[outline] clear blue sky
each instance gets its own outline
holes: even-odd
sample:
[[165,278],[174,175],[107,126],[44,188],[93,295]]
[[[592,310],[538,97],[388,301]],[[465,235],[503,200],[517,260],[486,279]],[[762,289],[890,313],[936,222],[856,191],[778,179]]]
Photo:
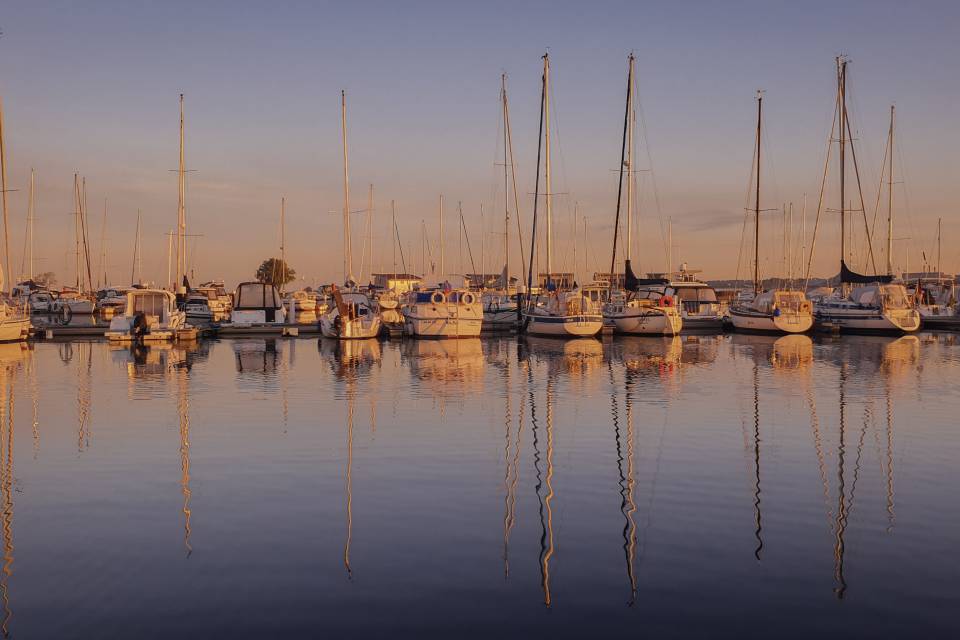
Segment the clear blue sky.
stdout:
[[[559,148],[554,158],[556,181],[560,262],[570,261],[569,202],[576,200],[589,222],[590,269],[609,261],[627,53],[636,52],[640,94],[659,193],[659,214],[652,197],[642,199],[641,267],[660,268],[665,260],[659,218],[673,218],[676,258],[705,269],[708,277],[732,277],[736,266],[753,139],[755,89],[766,89],[765,201],[770,206],[816,199],[834,92],[833,57],[842,52],[852,56],[850,82],[868,205],[872,213],[890,103],[896,102],[903,163],[895,236],[914,238],[897,249],[898,263],[932,249],[937,216],[944,217],[945,268],[958,269],[960,137],[956,121],[960,108],[960,5],[952,2],[636,2],[132,3],[5,2],[0,12],[0,86],[6,125],[13,224],[14,270],[20,265],[28,167],[38,171],[38,267],[71,281],[72,173],[87,175],[95,255],[99,252],[99,213],[108,198],[111,279],[122,283],[128,276],[137,206],[145,212],[145,271],[162,281],[166,267],[166,232],[176,221],[177,94],[186,93],[187,140],[189,232],[203,234],[192,257],[198,277],[248,278],[262,258],[277,253],[279,197],[288,197],[288,253],[292,266],[312,282],[339,279],[341,184],[339,90],[348,90],[353,209],[365,208],[367,185],[374,182],[378,266],[390,269],[389,200],[396,199],[406,252],[419,254],[420,221],[425,218],[435,234],[436,197],[443,192],[449,205],[447,251],[457,268],[454,204],[462,199],[476,255],[479,251],[479,207],[485,203],[489,228],[496,189],[499,74],[508,73],[521,193],[532,192],[541,60],[544,49],[551,52]],[[836,271],[836,220],[829,218],[818,244],[817,271]],[[779,249],[763,259],[765,272],[776,271]],[[531,197],[526,196],[523,214],[529,223]]]

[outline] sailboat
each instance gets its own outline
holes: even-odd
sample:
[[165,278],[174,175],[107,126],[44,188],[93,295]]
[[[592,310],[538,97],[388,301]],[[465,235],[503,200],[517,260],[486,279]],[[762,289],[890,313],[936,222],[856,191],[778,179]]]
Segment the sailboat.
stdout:
[[504,246],[504,266],[499,280],[494,289],[487,290],[482,294],[483,314],[482,330],[487,331],[507,331],[516,329],[518,317],[518,296],[515,287],[511,293],[509,250],[510,252],[510,204],[509,179],[512,175],[514,208],[519,227],[519,202],[513,158],[512,139],[506,85],[506,74],[501,74],[501,93],[503,148]]
[[[839,128],[839,148],[840,246],[840,290],[832,295],[823,298],[815,304],[815,321],[821,328],[846,331],[887,332],[902,333],[916,331],[920,326],[920,316],[903,285],[894,283],[892,274],[881,275],[860,274],[849,268],[846,262],[846,239],[845,164],[847,147],[850,147],[856,175],[859,176],[846,103],[846,87],[848,60],[841,56],[836,59],[838,85],[835,118],[830,137],[832,142],[835,129]],[[873,254],[869,228],[863,215],[870,258],[873,263]],[[860,201],[860,212],[865,211],[862,195]],[[808,262],[807,281],[809,277],[810,262]],[[821,203],[823,199],[823,187],[821,187]]]
[[[75,270],[76,274],[75,287],[71,289],[65,287],[54,302],[53,312],[62,315],[65,321],[69,322],[73,315],[92,315],[95,310],[94,299],[88,292],[92,285],[92,278],[86,229],[86,200],[85,177],[82,181],[76,173],[74,177],[75,219]],[[86,279],[84,279],[84,264],[86,268]]]
[[616,263],[616,253],[619,228],[621,197],[625,170],[627,174],[626,223],[626,254],[624,264],[624,293],[612,298],[602,307],[604,320],[612,323],[618,333],[641,335],[676,335],[680,332],[683,320],[679,311],[672,303],[672,298],[649,290],[639,291],[642,285],[652,283],[642,281],[635,276],[631,267],[633,199],[633,156],[635,120],[634,91],[634,56],[631,52],[628,59],[628,73],[623,142],[621,148],[621,156],[616,215],[611,262],[611,276],[610,289],[612,294],[614,282],[612,277]]
[[[26,340],[29,335],[31,325],[28,310],[10,306],[5,299],[0,299],[0,342],[14,342]],[[0,200],[2,200],[2,211],[4,227],[4,241],[6,270],[0,265],[0,292],[5,291],[4,275],[10,273],[10,255],[9,246],[8,223],[6,165],[2,108],[2,102],[0,102]]]
[[341,90],[341,117],[343,148],[344,186],[344,209],[343,214],[344,236],[344,291],[333,285],[332,291],[335,304],[320,319],[320,329],[324,337],[340,339],[364,339],[377,337],[381,328],[381,320],[379,307],[375,301],[357,287],[352,270],[352,243],[350,225],[349,190],[349,174],[345,91]]
[[443,202],[441,195],[439,213],[440,247],[440,269],[437,280],[444,279],[425,290],[416,290],[410,292],[401,308],[406,332],[413,337],[428,338],[475,338],[480,335],[483,318],[483,307],[477,295],[467,287],[453,287],[445,276],[444,265]]
[[807,332],[813,325],[812,307],[803,291],[790,289],[774,289],[763,291],[759,271],[759,251],[760,245],[759,222],[761,210],[760,205],[761,143],[763,92],[757,91],[757,118],[755,171],[756,177],[754,219],[754,262],[753,299],[732,305],[729,310],[729,317],[734,329],[742,331],[753,331],[794,334]]
[[[552,201],[549,104],[549,54],[544,54],[543,61],[541,108],[541,129],[544,151],[544,161],[546,236],[546,295],[544,300],[538,295],[534,300],[530,294],[536,245],[537,203],[540,195],[538,187],[535,191],[533,228],[527,288],[528,293],[523,312],[524,329],[528,334],[571,338],[596,336],[602,330],[603,318],[599,304],[587,297],[576,287],[570,290],[559,291],[552,268]],[[539,187],[539,154],[536,183]]]

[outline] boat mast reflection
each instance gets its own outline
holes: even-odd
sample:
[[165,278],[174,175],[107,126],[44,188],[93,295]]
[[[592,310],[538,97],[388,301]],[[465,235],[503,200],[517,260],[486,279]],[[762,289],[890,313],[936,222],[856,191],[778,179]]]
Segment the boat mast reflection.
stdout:
[[625,520],[622,532],[627,575],[630,586],[630,597],[627,606],[631,606],[636,602],[637,584],[635,572],[635,561],[637,542],[637,526],[634,518],[637,508],[634,499],[634,488],[635,484],[634,463],[633,404],[633,397],[635,372],[627,368],[624,373],[625,379],[626,443],[626,475],[623,469],[624,458],[622,452],[619,423],[615,412],[614,421],[621,502],[620,510]]

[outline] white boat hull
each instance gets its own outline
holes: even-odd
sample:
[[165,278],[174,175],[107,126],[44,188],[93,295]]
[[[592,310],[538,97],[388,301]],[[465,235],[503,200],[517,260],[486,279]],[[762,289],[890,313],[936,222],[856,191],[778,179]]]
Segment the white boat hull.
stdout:
[[778,315],[754,311],[742,311],[731,307],[729,317],[734,330],[771,333],[795,334],[804,333],[812,328],[814,319],[812,313],[782,313]]
[[422,303],[403,306],[404,323],[406,332],[413,337],[428,338],[471,338],[479,336],[482,328],[483,317],[482,308],[476,303],[469,305]]
[[528,321],[526,332],[532,335],[570,338],[575,337],[594,337],[603,329],[603,319],[601,315],[587,315],[559,316],[532,314],[524,317]]
[[29,336],[31,325],[29,318],[7,317],[0,320],[0,342],[17,342],[26,340]]
[[357,318],[346,322],[338,328],[335,322],[336,315],[324,315],[320,321],[321,334],[325,337],[340,339],[366,339],[378,337],[382,323],[378,315],[374,315],[369,318]]
[[481,331],[511,331],[516,328],[518,317],[516,308],[508,309],[501,308],[496,310],[484,310]]
[[605,314],[604,318],[612,322],[617,333],[635,335],[666,335],[671,336],[679,334],[683,325],[682,317],[675,309],[665,308],[626,308],[623,312],[617,313]]
[[831,330],[836,329],[841,331],[862,332],[910,333],[920,328],[920,317],[918,312],[914,309],[883,310],[874,308],[857,309],[829,308],[817,308],[815,321],[818,327]]

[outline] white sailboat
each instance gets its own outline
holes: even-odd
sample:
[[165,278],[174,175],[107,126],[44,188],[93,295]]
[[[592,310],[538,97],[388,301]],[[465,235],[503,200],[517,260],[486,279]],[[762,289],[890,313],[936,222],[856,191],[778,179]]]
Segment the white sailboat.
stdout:
[[[603,320],[600,306],[575,288],[569,291],[557,291],[552,270],[552,208],[549,97],[549,54],[543,54],[543,64],[541,111],[541,122],[544,146],[544,165],[546,224],[546,294],[542,300],[539,294],[535,300],[529,294],[529,290],[532,285],[532,274],[536,241],[536,203],[540,194],[535,192],[535,204],[530,262],[528,277],[528,294],[522,314],[526,333],[533,335],[564,337],[594,337],[602,330]],[[539,165],[536,180],[539,185]]]
[[[19,342],[27,339],[31,326],[28,310],[8,304],[5,295],[0,301],[0,342]],[[6,293],[4,278],[5,270],[8,275],[10,271],[10,258],[8,224],[6,164],[3,123],[2,102],[0,102],[0,199],[2,199],[2,210],[4,229],[5,269],[0,265],[0,293]]]
[[344,269],[345,291],[333,286],[333,292],[335,303],[320,319],[320,329],[324,337],[339,339],[364,339],[376,337],[380,333],[381,325],[380,311],[376,302],[356,286],[352,268],[352,243],[350,225],[349,190],[349,174],[345,91],[341,90],[341,116],[343,151],[344,185],[344,208],[343,212],[344,238]]
[[411,291],[407,296],[401,308],[405,330],[409,336],[421,338],[465,338],[478,337],[481,331],[483,318],[483,307],[477,295],[466,287],[453,288],[445,277],[443,219],[443,197],[441,194],[439,207],[440,265],[437,280],[444,279],[428,289]]
[[756,159],[755,163],[756,181],[754,216],[754,266],[753,299],[732,305],[729,310],[729,317],[734,329],[744,331],[794,334],[807,332],[813,325],[812,305],[803,291],[790,289],[774,289],[763,292],[759,271],[759,254],[760,236],[759,232],[760,204],[761,146],[763,93],[757,91]]
[[[634,67],[635,58],[631,52],[628,59],[628,73],[623,142],[621,149],[620,176],[618,187],[617,207],[611,263],[611,278],[614,274],[619,226],[621,195],[626,171],[626,242],[624,268],[624,290],[621,295],[612,296],[603,307],[603,318],[614,326],[616,332],[633,335],[677,335],[681,330],[683,321],[679,311],[668,296],[651,296],[648,291],[641,292],[641,287],[646,284],[634,275],[631,264],[633,201],[633,182],[634,166],[633,161],[635,118]],[[610,290],[612,294],[614,283],[611,279]]]
[[483,292],[481,299],[483,310],[482,331],[511,331],[516,329],[518,321],[518,293],[515,287],[511,289],[510,274],[510,192],[509,188],[511,176],[513,187],[512,191],[514,208],[519,230],[519,201],[513,157],[512,139],[506,85],[506,74],[501,74],[501,93],[503,149],[504,245],[504,265],[500,279],[495,288]]
[[[839,156],[838,160],[840,191],[840,284],[839,291],[818,301],[815,305],[815,322],[823,329],[843,331],[880,332],[902,333],[916,331],[920,326],[920,316],[903,284],[893,283],[893,275],[869,275],[857,273],[846,265],[846,240],[845,165],[847,145],[851,147],[851,154],[856,170],[856,156],[852,149],[852,133],[846,106],[846,82],[848,61],[840,56],[836,60],[838,89],[834,122],[830,137],[832,142],[835,131],[839,127]],[[873,255],[870,231],[864,216],[867,244],[872,264]],[[860,212],[866,212],[861,195]],[[807,281],[812,260],[812,253],[807,269]]]
[[[78,174],[74,174],[75,220],[75,261],[76,279],[74,288],[63,288],[53,304],[53,312],[62,315],[67,323],[74,315],[92,315],[95,310],[95,300],[89,293],[92,283],[92,278],[86,229],[86,200],[85,179],[81,181]],[[86,268],[86,278],[84,278],[84,264]]]

